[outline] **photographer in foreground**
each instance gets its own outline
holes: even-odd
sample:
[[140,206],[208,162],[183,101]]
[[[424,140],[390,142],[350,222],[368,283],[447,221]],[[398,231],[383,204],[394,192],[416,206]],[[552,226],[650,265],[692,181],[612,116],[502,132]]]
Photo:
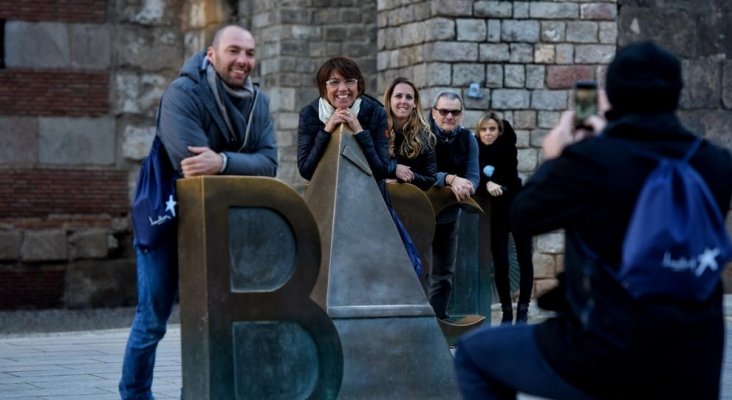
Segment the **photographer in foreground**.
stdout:
[[[724,343],[723,291],[720,283],[704,301],[642,300],[634,299],[613,275],[612,267],[621,263],[623,241],[639,193],[647,177],[658,163],[638,154],[637,149],[664,157],[679,158],[686,154],[698,138],[684,127],[675,114],[682,87],[681,65],[677,58],[649,41],[629,45],[618,52],[607,71],[606,91],[611,109],[605,113],[607,121],[598,116],[587,119],[582,126],[590,127],[575,131],[574,112],[565,112],[543,143],[544,161],[514,201],[511,216],[513,225],[524,234],[536,235],[560,229],[565,233],[565,265],[557,287],[538,298],[538,306],[555,311],[555,316],[537,324],[481,328],[465,335],[458,346],[455,363],[461,392],[466,399],[515,399],[517,392],[554,399],[643,399],[647,398],[718,399]],[[727,150],[703,140],[688,161],[708,186],[721,215],[728,213],[732,194],[732,158]]]

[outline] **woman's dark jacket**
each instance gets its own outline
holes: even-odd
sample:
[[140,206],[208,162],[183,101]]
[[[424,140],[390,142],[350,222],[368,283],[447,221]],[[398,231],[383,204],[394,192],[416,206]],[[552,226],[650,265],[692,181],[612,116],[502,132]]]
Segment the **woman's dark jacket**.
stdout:
[[414,158],[407,158],[399,153],[399,149],[404,140],[403,134],[395,130],[394,135],[394,147],[395,157],[390,159],[388,177],[396,180],[396,170],[397,164],[408,165],[415,176],[411,183],[423,190],[427,190],[434,185],[436,177],[436,165],[434,148],[430,147],[423,138],[419,138],[422,142],[422,150],[420,154]]
[[[485,145],[476,133],[476,138],[478,145],[479,157],[480,183],[476,191],[476,196],[486,198],[490,203],[490,212],[492,225],[510,230],[509,210],[514,197],[518,194],[522,187],[522,181],[518,174],[518,164],[516,143],[518,137],[509,122],[503,120],[504,130],[491,145]],[[491,196],[488,192],[486,186],[489,181],[506,188],[503,194],[499,196]],[[494,166],[494,173],[490,178],[485,175],[484,169],[487,165]]]
[[[621,246],[636,200],[644,181],[657,162],[634,153],[627,144],[668,157],[681,157],[697,137],[684,129],[674,113],[659,114],[627,115],[611,122],[602,135],[568,146],[558,158],[545,162],[534,174],[514,201],[511,214],[513,229],[532,236],[564,228],[566,241],[564,270],[558,289],[545,297],[558,299],[551,307],[557,309],[557,315],[536,326],[535,337],[540,350],[550,364],[562,377],[588,391],[606,398],[641,399],[647,398],[718,399],[721,366],[724,349],[723,292],[721,284],[710,299],[700,304],[641,301],[633,300],[603,265],[618,266],[621,258]],[[729,211],[732,192],[732,158],[728,150],[704,142],[689,161],[708,185],[723,215]],[[579,238],[598,256],[593,257],[580,249]],[[626,143],[618,143],[610,138],[624,138]]]
[[[389,164],[388,151],[388,142],[385,135],[387,123],[386,114],[382,105],[375,99],[367,95],[363,95],[358,115],[358,119],[364,130],[354,135],[362,150],[377,182],[386,178]],[[320,120],[318,111],[319,99],[316,99],[308,105],[302,108],[299,114],[297,159],[299,171],[302,177],[310,181],[324,153],[332,135],[324,130],[325,124]]]
[[[518,172],[517,148],[516,147],[517,137],[515,132],[508,121],[503,121],[504,126],[503,133],[490,145],[485,145],[476,133],[476,138],[478,142],[479,154],[480,183],[476,191],[477,194],[484,195],[488,195],[486,187],[487,182],[491,181],[508,189],[508,193],[517,193],[522,185]],[[490,165],[494,167],[494,171],[492,177],[488,178],[483,172],[485,165]]]

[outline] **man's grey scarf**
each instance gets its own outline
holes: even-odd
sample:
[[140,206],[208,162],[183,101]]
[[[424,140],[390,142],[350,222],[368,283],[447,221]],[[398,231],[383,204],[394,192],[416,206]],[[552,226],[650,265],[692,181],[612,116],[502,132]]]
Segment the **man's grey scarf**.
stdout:
[[[229,99],[221,96],[221,90],[233,98],[243,100],[250,100],[254,93],[254,85],[248,76],[242,88],[234,88],[223,82],[213,67],[213,65],[205,60],[206,76],[213,95],[229,131],[229,135],[230,141],[238,142],[239,138],[243,138],[242,148],[246,145],[247,135],[241,135],[241,130],[234,127],[242,127],[248,125],[243,116],[243,110],[237,110]],[[230,110],[235,114],[234,117],[240,123],[233,125]]]

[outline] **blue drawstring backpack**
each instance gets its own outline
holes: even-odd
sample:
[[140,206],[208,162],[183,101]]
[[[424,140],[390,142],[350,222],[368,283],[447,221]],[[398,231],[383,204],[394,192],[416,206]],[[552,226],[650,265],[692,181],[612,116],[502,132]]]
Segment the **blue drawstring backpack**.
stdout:
[[137,179],[137,183],[132,205],[132,219],[135,242],[138,246],[146,248],[155,248],[176,238],[177,232],[177,210],[176,181],[180,176],[173,167],[166,150],[160,138],[156,135],[149,154],[143,161]]
[[397,229],[411,263],[418,277],[421,277],[423,273],[423,268],[420,254],[416,246],[406,228],[401,221],[396,212],[391,206],[388,206],[392,219]]
[[732,244],[726,230],[723,217],[706,183],[688,162],[701,143],[701,139],[697,139],[682,159],[665,159],[632,147],[633,152],[640,152],[658,160],[659,164],[646,179],[635,206],[625,237],[622,250],[622,262],[617,278],[635,299],[672,299],[702,301],[708,299],[719,284],[725,263],[732,258]]

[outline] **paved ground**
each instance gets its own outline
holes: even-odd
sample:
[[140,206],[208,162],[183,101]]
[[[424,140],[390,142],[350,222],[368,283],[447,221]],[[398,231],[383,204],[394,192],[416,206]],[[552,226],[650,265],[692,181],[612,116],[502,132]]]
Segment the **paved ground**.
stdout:
[[[134,310],[130,308],[126,309],[74,311],[65,310],[0,312],[0,400],[118,400],[117,387],[128,329]],[[153,391],[158,400],[179,398],[181,383],[180,340],[177,309],[171,321],[168,333],[160,345],[157,358]],[[726,299],[728,306],[727,341],[721,399],[732,400],[732,295]],[[520,396],[522,400],[536,399],[528,396]],[[533,313],[534,318],[541,318],[541,314]],[[499,314],[495,312],[493,318],[495,322]]]

